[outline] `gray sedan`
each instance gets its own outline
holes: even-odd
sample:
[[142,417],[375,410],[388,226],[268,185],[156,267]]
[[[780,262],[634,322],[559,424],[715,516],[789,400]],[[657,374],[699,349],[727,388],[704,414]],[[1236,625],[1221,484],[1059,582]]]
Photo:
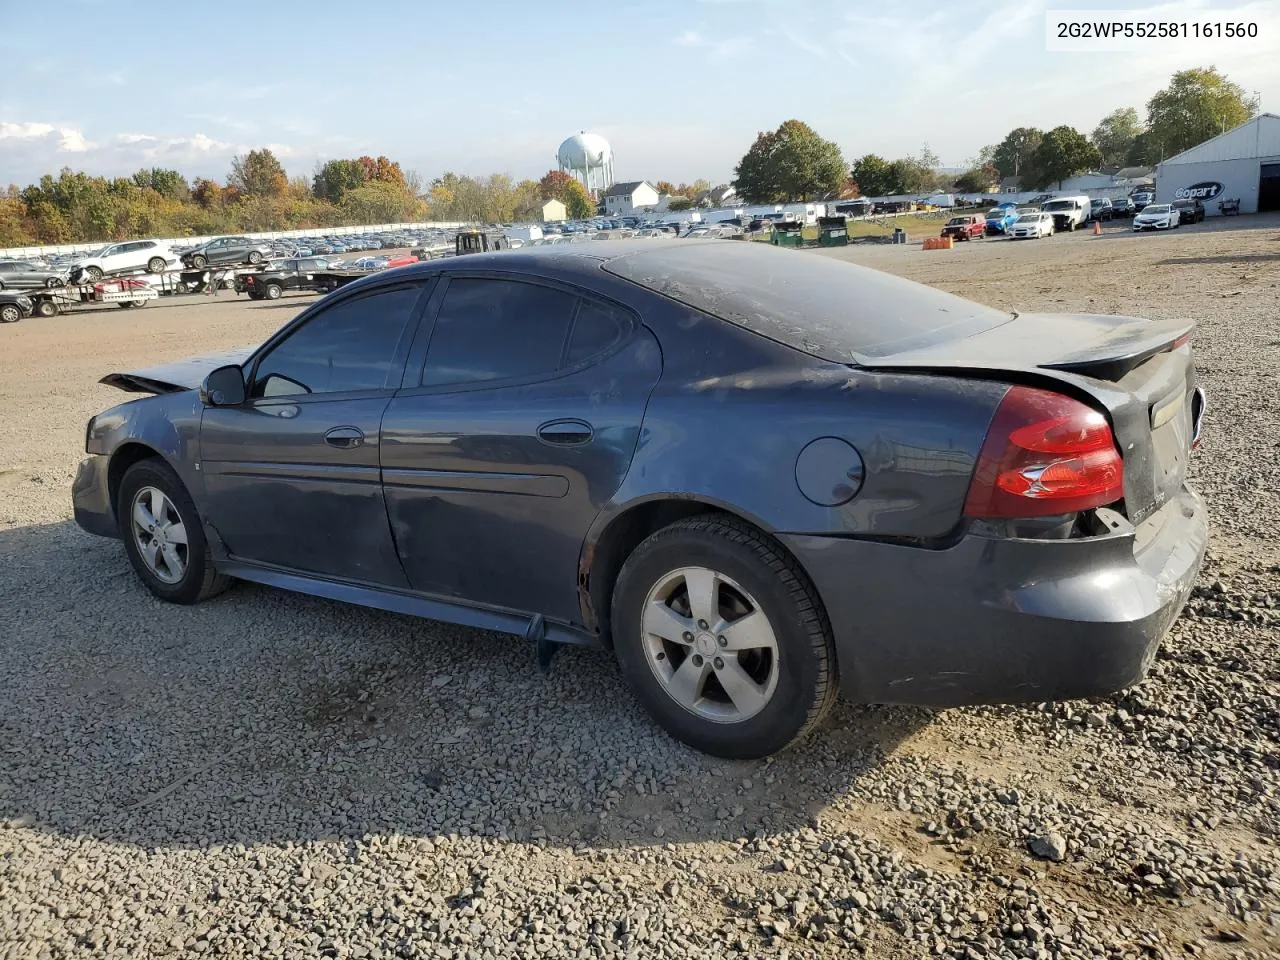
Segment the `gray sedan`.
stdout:
[[836,259],[745,243],[695,240],[672,246],[640,241],[520,250],[425,263],[363,278],[322,299],[256,349],[106,376],[104,383],[151,395],[94,416],[73,494],[76,521],[91,533],[120,538],[137,575],[158,598],[193,604],[242,579],[402,613],[503,631],[533,640],[544,667],[559,643],[611,648],[637,698],[672,735],[720,757],[761,757],[787,746],[818,723],[840,691],[853,700],[940,706],[1069,698],[1112,692],[1141,679],[1188,595],[1206,549],[1206,509],[1184,481],[1205,405],[1194,378],[1189,322],[1105,316],[1009,314]]
[[0,290],[8,289],[13,290],[55,288],[65,285],[67,278],[65,273],[40,264],[22,260],[0,260]]

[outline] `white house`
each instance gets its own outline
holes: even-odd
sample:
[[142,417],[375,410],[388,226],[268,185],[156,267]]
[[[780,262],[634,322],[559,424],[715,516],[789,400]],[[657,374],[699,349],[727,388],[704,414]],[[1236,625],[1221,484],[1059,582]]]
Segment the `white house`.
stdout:
[[639,210],[656,208],[660,198],[657,189],[647,181],[615,183],[603,194],[606,215],[624,215]]
[[565,204],[554,198],[547,201],[542,207],[542,218],[543,222],[557,222],[567,220],[567,212]]

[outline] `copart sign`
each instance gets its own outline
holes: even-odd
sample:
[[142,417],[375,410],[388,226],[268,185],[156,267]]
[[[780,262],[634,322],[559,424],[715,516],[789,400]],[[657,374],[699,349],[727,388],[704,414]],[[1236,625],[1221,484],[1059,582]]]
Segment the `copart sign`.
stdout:
[[1186,187],[1180,187],[1174,192],[1175,199],[1182,199],[1211,200],[1217,197],[1224,189],[1222,183],[1205,181],[1196,183]]

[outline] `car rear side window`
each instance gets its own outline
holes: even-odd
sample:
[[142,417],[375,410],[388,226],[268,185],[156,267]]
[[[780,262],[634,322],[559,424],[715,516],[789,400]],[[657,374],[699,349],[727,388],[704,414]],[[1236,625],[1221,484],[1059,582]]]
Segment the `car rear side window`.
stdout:
[[551,375],[559,368],[562,352],[578,300],[571,294],[541,285],[517,281],[482,278],[457,278],[450,280],[434,324],[421,379],[422,386],[439,386]]
[[625,319],[615,308],[585,300],[579,309],[567,349],[564,362],[565,366],[575,366],[609,349],[619,338],[625,328]]
[[376,390],[386,387],[400,337],[413,312],[421,290],[417,285],[396,288],[340,301],[321,310],[269,352],[258,365],[252,390],[252,397],[289,396],[303,394]]

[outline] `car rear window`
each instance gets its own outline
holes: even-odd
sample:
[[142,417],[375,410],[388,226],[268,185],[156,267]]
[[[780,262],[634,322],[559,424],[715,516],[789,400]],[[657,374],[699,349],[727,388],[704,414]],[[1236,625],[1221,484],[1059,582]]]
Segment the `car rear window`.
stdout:
[[758,243],[715,240],[680,242],[660,249],[619,256],[604,263],[605,270],[699,310],[816,357],[839,363],[864,362],[973,335],[1010,321],[1009,314],[921,284],[819,254],[782,250]]

